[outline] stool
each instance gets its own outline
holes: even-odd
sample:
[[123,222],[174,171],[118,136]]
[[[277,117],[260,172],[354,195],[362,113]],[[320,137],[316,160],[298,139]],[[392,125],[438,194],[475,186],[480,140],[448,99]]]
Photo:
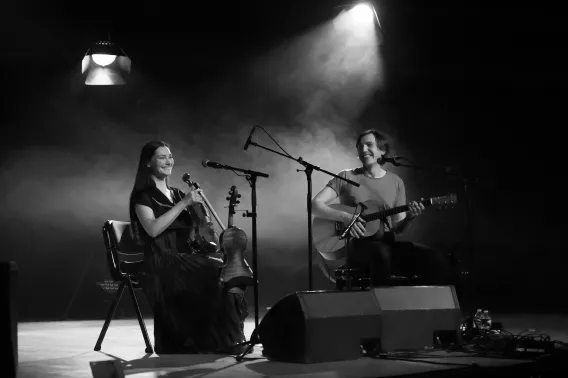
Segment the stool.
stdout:
[[[364,290],[371,286],[371,281],[370,276],[366,270],[358,267],[348,269],[346,265],[341,265],[334,271],[336,284],[336,289],[340,291],[346,290],[348,287],[348,280],[351,280],[351,288],[357,290]],[[418,276],[415,274],[401,275],[396,273],[391,275],[390,280],[391,282],[390,286],[413,286],[418,284]]]

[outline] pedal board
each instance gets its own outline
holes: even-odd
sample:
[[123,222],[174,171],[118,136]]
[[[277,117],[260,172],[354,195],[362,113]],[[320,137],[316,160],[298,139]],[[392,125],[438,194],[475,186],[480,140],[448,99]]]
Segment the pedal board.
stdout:
[[552,353],[554,346],[551,342],[547,342],[531,340],[516,340],[511,343],[511,350],[513,350],[524,355],[538,355],[548,353]]

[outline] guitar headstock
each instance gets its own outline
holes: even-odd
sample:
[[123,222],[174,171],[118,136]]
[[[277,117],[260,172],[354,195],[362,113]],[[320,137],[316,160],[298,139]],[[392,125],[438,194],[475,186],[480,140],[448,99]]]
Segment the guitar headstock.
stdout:
[[241,197],[242,196],[238,193],[238,189],[234,185],[230,188],[229,192],[229,196],[226,198],[229,202],[229,214],[235,214],[235,206],[241,202],[237,199]]
[[450,194],[448,195],[436,197],[431,198],[431,205],[440,208],[447,208],[455,206],[457,202],[457,195],[455,194]]

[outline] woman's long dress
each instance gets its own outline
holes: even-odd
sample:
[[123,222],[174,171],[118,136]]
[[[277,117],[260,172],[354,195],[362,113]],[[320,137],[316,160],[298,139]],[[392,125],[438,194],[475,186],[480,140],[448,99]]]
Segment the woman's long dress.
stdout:
[[[243,294],[237,295],[224,291],[219,281],[219,265],[203,255],[192,254],[187,241],[193,226],[193,221],[189,212],[185,209],[168,228],[155,238],[150,238],[140,226],[140,233],[146,235],[145,261],[146,273],[142,281],[144,291],[152,307],[154,314],[154,325],[155,347],[157,353],[197,353],[222,352],[244,340],[242,324],[248,314]],[[180,189],[172,188],[173,203],[158,188],[151,188],[139,194],[134,202],[150,207],[157,218],[166,212],[182,199],[184,194]]]

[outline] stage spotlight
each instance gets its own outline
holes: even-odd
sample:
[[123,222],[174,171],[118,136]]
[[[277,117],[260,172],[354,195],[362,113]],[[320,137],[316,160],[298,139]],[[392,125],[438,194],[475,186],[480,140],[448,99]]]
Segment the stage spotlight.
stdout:
[[114,62],[116,58],[116,55],[98,54],[92,54],[91,56],[94,62],[99,65],[103,67],[108,65]]
[[341,23],[343,23],[356,32],[362,34],[372,32],[376,34],[377,44],[382,46],[384,43],[384,32],[377,13],[375,5],[372,1],[358,1],[358,2],[337,6],[337,8],[341,8],[342,10],[340,14],[345,16]]
[[126,84],[125,76],[130,73],[131,65],[131,61],[121,48],[117,47],[113,42],[107,41],[98,41],[87,51],[82,61],[82,73],[85,77],[85,85],[122,85]]
[[360,3],[355,6],[350,12],[355,21],[363,23],[369,23],[373,21],[374,17],[374,10],[370,4],[364,3]]

